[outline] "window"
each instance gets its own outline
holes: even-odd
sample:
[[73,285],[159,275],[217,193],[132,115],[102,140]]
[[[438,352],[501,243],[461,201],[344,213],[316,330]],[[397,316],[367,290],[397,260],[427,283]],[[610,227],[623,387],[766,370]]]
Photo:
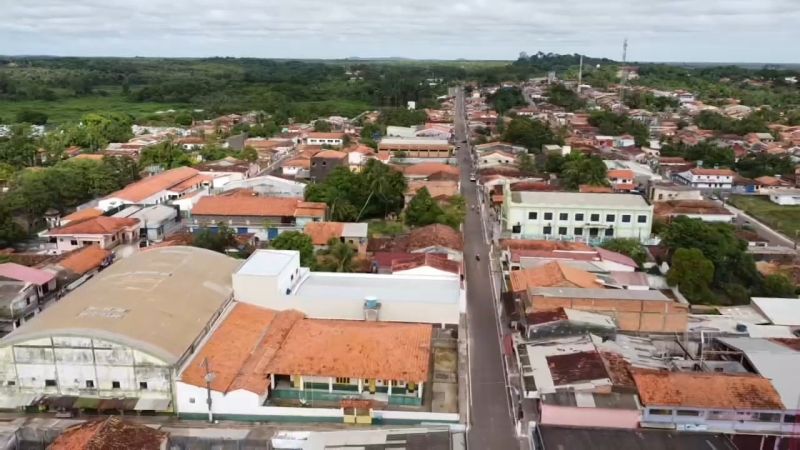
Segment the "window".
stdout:
[[529,212],[528,215],[528,219],[531,220],[536,220],[538,217],[538,213],[536,212]]
[[70,241],[70,244],[74,246],[77,246],[78,245],[78,241],[73,239],[73,240]]
[[[786,423],[796,423],[799,419],[800,421],[800,417],[796,416],[797,415],[786,414],[785,416],[784,414],[783,422]],[[14,382],[10,382],[8,383],[12,383]]]
[[547,212],[545,213],[544,214],[544,220],[552,220],[553,218],[553,213],[551,212]]
[[647,221],[647,216],[645,215],[639,215],[637,219],[638,223],[646,223]]
[[194,397],[190,397],[189,399],[189,403],[192,404],[193,404],[197,401],[196,400]]
[[142,390],[147,390],[148,388],[148,383],[146,382],[139,382],[139,389]]
[[574,221],[583,221],[584,219],[584,214],[582,213],[577,213],[576,212]]
[[569,214],[567,213],[560,213],[559,216],[559,220],[560,220],[564,221],[569,220]]
[[512,226],[512,233],[518,234],[521,233],[521,225],[517,224]]
[[567,227],[559,227],[558,230],[558,234],[562,236],[568,235],[567,234]]
[[589,234],[591,237],[595,237],[598,236],[599,232],[600,231],[596,228],[590,228]]
[[85,387],[89,389],[93,389],[94,387],[94,381],[92,380],[85,380]]
[[691,416],[696,417],[700,415],[700,411],[690,410],[677,410],[676,413],[677,416]]
[[9,386],[15,386],[16,384],[16,382],[14,381],[7,381],[6,385]]
[[606,217],[606,222],[615,222],[616,218],[614,214],[607,214]]
[[606,228],[604,235],[607,237],[613,237],[614,233],[614,229],[612,228],[608,228],[607,230]]
[[350,384],[350,378],[348,377],[336,377],[335,382],[338,384]]
[[46,379],[45,382],[45,386],[48,387],[54,387],[57,385],[56,380],[52,379]]
[[112,381],[112,389],[120,389],[120,385],[121,386],[119,381]]
[[756,419],[757,421],[766,422],[780,422],[781,416],[781,414],[777,413],[757,413],[756,415]]
[[632,218],[632,216],[630,215],[622,215],[621,217],[621,221],[624,223],[630,223]]
[[672,410],[668,409],[652,409],[648,410],[648,411],[650,415],[672,416]]
[[552,227],[548,226],[547,226],[543,228],[543,234],[546,235],[551,235],[552,233]]
[[591,222],[598,222],[600,219],[600,215],[598,214],[591,214],[590,219]]
[[577,227],[574,230],[573,234],[576,236],[582,236],[583,234],[583,228]]

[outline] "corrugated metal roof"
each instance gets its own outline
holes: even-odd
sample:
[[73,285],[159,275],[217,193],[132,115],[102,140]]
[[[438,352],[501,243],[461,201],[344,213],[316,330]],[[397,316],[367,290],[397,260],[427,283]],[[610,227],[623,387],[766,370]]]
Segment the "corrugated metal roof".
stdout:
[[614,289],[592,288],[587,289],[577,288],[543,287],[545,288],[529,288],[528,293],[532,296],[556,297],[585,298],[619,300],[634,300],[657,301],[673,301],[659,291],[651,290],[632,290]]

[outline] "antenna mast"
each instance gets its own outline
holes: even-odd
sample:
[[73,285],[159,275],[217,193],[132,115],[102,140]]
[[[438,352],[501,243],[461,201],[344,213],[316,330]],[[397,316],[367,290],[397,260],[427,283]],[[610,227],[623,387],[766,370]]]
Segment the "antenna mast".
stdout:
[[577,91],[579,95],[581,91],[582,80],[583,60],[583,56],[581,53],[580,57],[579,70],[578,80]]
[[628,40],[626,36],[623,42],[623,48],[622,63],[621,74],[622,76],[620,94],[620,102],[624,101],[625,92],[627,85],[628,78],[629,74],[629,69],[627,66],[627,58]]

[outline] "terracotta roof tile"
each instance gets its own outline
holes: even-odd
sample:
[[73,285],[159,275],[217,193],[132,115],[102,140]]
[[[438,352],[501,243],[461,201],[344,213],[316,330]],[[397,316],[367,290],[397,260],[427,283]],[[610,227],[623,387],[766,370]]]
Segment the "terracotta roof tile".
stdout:
[[460,173],[458,168],[454,166],[442,163],[422,163],[403,167],[402,170],[405,176],[428,176],[437,173],[442,172],[450,174],[457,175]]
[[424,253],[420,254],[412,254],[407,257],[397,258],[391,261],[391,271],[394,272],[413,269],[419,267],[431,267],[440,270],[458,274],[461,272],[461,264],[456,261],[450,260],[444,255]]
[[139,224],[139,219],[100,216],[80,221],[71,222],[61,227],[51,229],[47,231],[46,235],[52,236],[65,235],[110,235]]
[[191,215],[232,216],[275,217],[296,217],[301,216],[324,217],[327,209],[325,203],[306,202],[298,198],[287,198],[252,196],[208,196],[201,198],[191,211]]
[[694,175],[720,176],[735,176],[737,173],[729,169],[718,169],[698,168],[694,168],[689,171]]
[[341,238],[344,227],[344,224],[340,222],[311,222],[306,225],[304,231],[305,234],[310,236],[313,244],[318,246],[327,245],[331,238]]
[[348,157],[347,153],[335,150],[324,150],[312,156],[312,159],[322,158],[325,159],[344,159]]
[[613,188],[605,186],[585,185],[579,185],[579,193],[613,193]]
[[461,233],[446,225],[438,224],[434,224],[414,229],[408,234],[408,250],[412,251],[434,246],[440,246],[461,251],[463,248],[463,241]]
[[769,380],[756,375],[742,374],[709,373],[687,372],[670,372],[639,369],[633,369],[632,373],[643,406],[669,406],[722,409],[735,409],[740,410],[749,409],[782,410],[784,406],[777,392]]
[[594,251],[591,247],[586,244],[578,242],[539,240],[509,239],[500,239],[500,247],[504,249],[516,249],[539,250],[545,250],[549,251],[560,250],[583,251]]
[[565,287],[588,288],[602,288],[602,285],[597,281],[596,276],[588,272],[570,267],[563,263],[557,261],[533,268],[511,271],[511,283],[513,292],[519,292],[524,291],[531,287]]
[[91,218],[97,217],[104,214],[101,210],[93,208],[86,208],[81,210],[76,211],[62,218],[62,222],[75,222],[86,219]]
[[124,188],[109,195],[105,198],[119,198],[133,202],[140,202],[164,190],[167,190],[197,175],[198,171],[192,168],[186,167],[182,167],[173,169],[145,178],[129,185]]
[[441,198],[449,198],[458,194],[458,182],[449,180],[440,180],[435,181],[429,180],[409,180],[405,195],[415,195],[418,191],[424,187],[428,190],[432,198],[436,199]]
[[71,271],[76,274],[81,275],[101,266],[104,261],[113,253],[107,250],[95,245],[90,245],[77,250],[71,253],[65,258],[59,262],[60,266]]
[[634,179],[634,172],[629,169],[612,169],[607,172],[608,178],[627,179]]
[[311,139],[344,139],[345,134],[340,132],[311,132],[306,136]]
[[596,351],[546,356],[546,360],[555,386],[559,386],[607,378],[610,378],[600,354]]

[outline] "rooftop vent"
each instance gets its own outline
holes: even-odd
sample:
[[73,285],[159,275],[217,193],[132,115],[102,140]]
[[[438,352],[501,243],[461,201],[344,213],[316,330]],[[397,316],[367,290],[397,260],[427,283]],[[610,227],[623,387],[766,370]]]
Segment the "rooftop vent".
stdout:
[[381,304],[375,296],[369,296],[365,297],[364,306],[364,317],[366,321],[378,321]]

